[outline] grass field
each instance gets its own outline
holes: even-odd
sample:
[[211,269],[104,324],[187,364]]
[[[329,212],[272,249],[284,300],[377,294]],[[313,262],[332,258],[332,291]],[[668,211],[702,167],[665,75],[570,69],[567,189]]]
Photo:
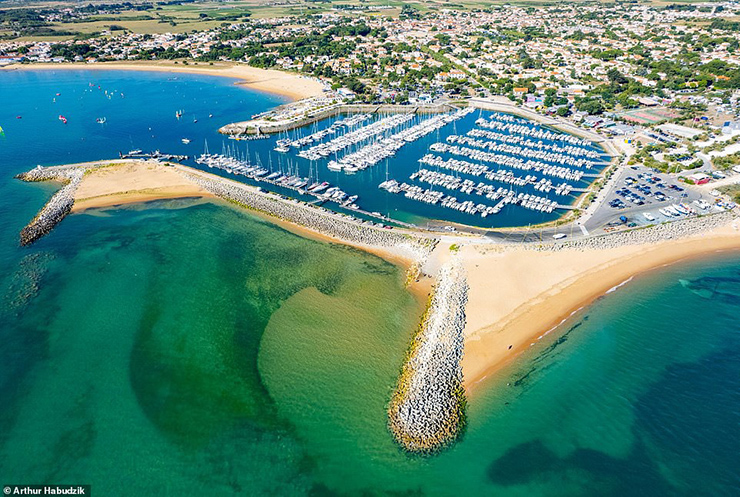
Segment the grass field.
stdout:
[[[135,33],[182,33],[213,28],[225,23],[231,23],[248,18],[266,18],[296,15],[316,14],[330,11],[339,6],[352,6],[363,10],[333,10],[348,16],[364,15],[397,17],[403,5],[408,4],[423,12],[444,9],[454,9],[467,10],[494,6],[517,5],[534,7],[560,4],[563,0],[465,0],[443,1],[438,0],[403,2],[396,0],[332,0],[325,2],[310,2],[302,0],[283,0],[268,2],[261,0],[239,0],[229,3],[208,1],[175,5],[163,5],[147,11],[126,11],[113,16],[96,16],[85,22],[55,23],[52,28],[58,31],[72,31],[87,35],[107,30],[113,24]],[[700,0],[647,0],[649,4],[662,5],[679,2],[684,3],[696,2]],[[66,3],[32,2],[23,5],[38,8],[62,6]],[[73,38],[73,36],[57,36],[28,37],[23,40],[60,40]],[[0,0],[0,8],[17,7],[19,3]],[[594,0],[574,0],[580,3],[594,3]],[[595,0],[602,3],[608,0]]]

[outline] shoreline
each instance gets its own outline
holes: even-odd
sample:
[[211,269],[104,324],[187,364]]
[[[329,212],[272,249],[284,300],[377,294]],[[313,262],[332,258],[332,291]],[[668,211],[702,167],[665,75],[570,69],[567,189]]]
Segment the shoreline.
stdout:
[[[447,237],[432,250],[434,240],[407,233],[403,230],[380,230],[367,227],[338,215],[282,198],[218,175],[179,165],[170,166],[149,162],[116,160],[40,169],[46,180],[81,169],[87,170],[75,192],[75,213],[107,206],[145,202],[163,198],[201,197],[238,206],[256,216],[298,235],[323,242],[344,244],[380,257],[414,275],[407,282],[408,289],[419,302],[427,297],[440,269],[456,251],[467,275],[468,293],[465,326],[463,330],[464,354],[462,358],[463,386],[468,395],[473,394],[482,384],[548,334],[556,333],[569,318],[601,297],[630,282],[636,276],[688,259],[697,259],[728,250],[740,250],[740,222],[730,213],[692,219],[642,230],[595,237],[572,245],[506,244],[485,243],[472,237]],[[450,244],[462,246],[451,251]],[[130,185],[141,182],[135,189]]]
[[[89,210],[167,199],[184,198],[196,198],[219,202],[245,210],[251,214],[299,236],[326,243],[338,243],[375,255],[402,269],[407,276],[406,286],[418,301],[423,301],[431,290],[432,278],[413,273],[428,250],[423,248],[424,238],[411,236],[400,231],[389,232],[356,224],[360,240],[349,239],[358,237],[358,233],[346,232],[349,238],[322,232],[289,219],[252,207],[209,190],[204,184],[211,183],[221,184],[225,188],[236,188],[246,195],[253,195],[288,209],[303,210],[305,215],[324,218],[324,222],[354,225],[341,216],[282,199],[275,195],[260,193],[258,189],[211,173],[180,165],[167,165],[153,160],[147,161],[125,159],[121,160],[105,160],[66,165],[37,168],[18,177],[27,181],[60,181],[64,184],[68,176],[73,174],[79,177],[69,197],[70,208],[64,214],[84,213]],[[371,232],[366,243],[361,242],[363,230]],[[60,219],[47,228],[49,232]],[[414,274],[414,279],[407,278],[409,274]]]
[[[488,381],[546,336],[558,332],[569,319],[603,297],[626,286],[641,276],[681,262],[705,258],[720,253],[740,251],[740,233],[734,227],[727,225],[702,234],[676,240],[664,240],[651,245],[639,245],[601,250],[602,261],[573,274],[568,274],[555,284],[516,306],[513,311],[500,318],[474,330],[466,329],[466,354],[463,359],[464,382],[467,393],[472,395]],[[582,260],[584,251],[570,250],[564,256]],[[475,310],[469,309],[469,315],[475,316]],[[531,254],[542,255],[542,251]]]
[[322,95],[324,86],[316,80],[291,73],[272,69],[262,69],[244,65],[219,62],[212,65],[188,65],[157,61],[126,61],[124,62],[70,63],[48,63],[14,64],[0,68],[0,74],[4,71],[53,70],[101,70],[140,71],[207,75],[221,77],[226,77],[239,80],[237,85],[260,91],[287,97],[292,101]]

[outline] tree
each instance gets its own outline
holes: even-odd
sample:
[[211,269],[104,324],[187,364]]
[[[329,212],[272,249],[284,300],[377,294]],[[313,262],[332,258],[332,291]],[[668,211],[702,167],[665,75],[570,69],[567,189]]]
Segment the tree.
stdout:
[[585,112],[591,114],[597,115],[603,113],[604,107],[602,103],[599,99],[593,98],[584,99],[577,103],[577,107],[579,111]]

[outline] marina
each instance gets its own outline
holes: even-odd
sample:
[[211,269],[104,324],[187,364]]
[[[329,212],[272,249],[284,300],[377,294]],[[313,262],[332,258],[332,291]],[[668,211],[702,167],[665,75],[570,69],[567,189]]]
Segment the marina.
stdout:
[[[402,223],[431,226],[451,222],[482,227],[513,226],[539,223],[554,219],[573,207],[578,196],[588,192],[589,184],[612,159],[598,146],[585,140],[506,113],[485,111],[470,106],[430,115],[411,112],[391,114],[363,113],[345,114],[317,121],[304,127],[281,132],[265,142],[270,148],[262,147],[261,142],[249,144],[227,154],[242,160],[238,168],[229,167],[251,182],[314,196],[314,200],[373,214]],[[310,186],[328,184],[331,195],[318,195]]]
[[249,164],[236,158],[218,154],[204,154],[196,159],[196,163],[211,168],[219,169],[231,174],[248,178],[253,181],[260,183],[264,183],[295,191],[302,195],[309,195],[313,196],[322,203],[327,202],[333,202],[345,208],[359,210],[358,206],[354,203],[360,197],[356,195],[349,195],[337,187],[325,181],[314,181],[309,177],[301,177],[297,173],[273,171],[267,168]]

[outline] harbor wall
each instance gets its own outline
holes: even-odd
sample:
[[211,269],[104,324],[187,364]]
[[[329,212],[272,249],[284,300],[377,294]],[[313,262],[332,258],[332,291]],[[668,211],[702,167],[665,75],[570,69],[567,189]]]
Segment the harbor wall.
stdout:
[[273,134],[299,128],[330,117],[334,117],[341,114],[368,113],[401,113],[432,114],[456,111],[457,107],[449,104],[429,105],[421,105],[417,106],[384,104],[377,105],[365,104],[343,104],[309,114],[305,118],[293,121],[288,123],[257,127],[250,121],[246,121],[228,124],[219,129],[220,133],[228,135]]

